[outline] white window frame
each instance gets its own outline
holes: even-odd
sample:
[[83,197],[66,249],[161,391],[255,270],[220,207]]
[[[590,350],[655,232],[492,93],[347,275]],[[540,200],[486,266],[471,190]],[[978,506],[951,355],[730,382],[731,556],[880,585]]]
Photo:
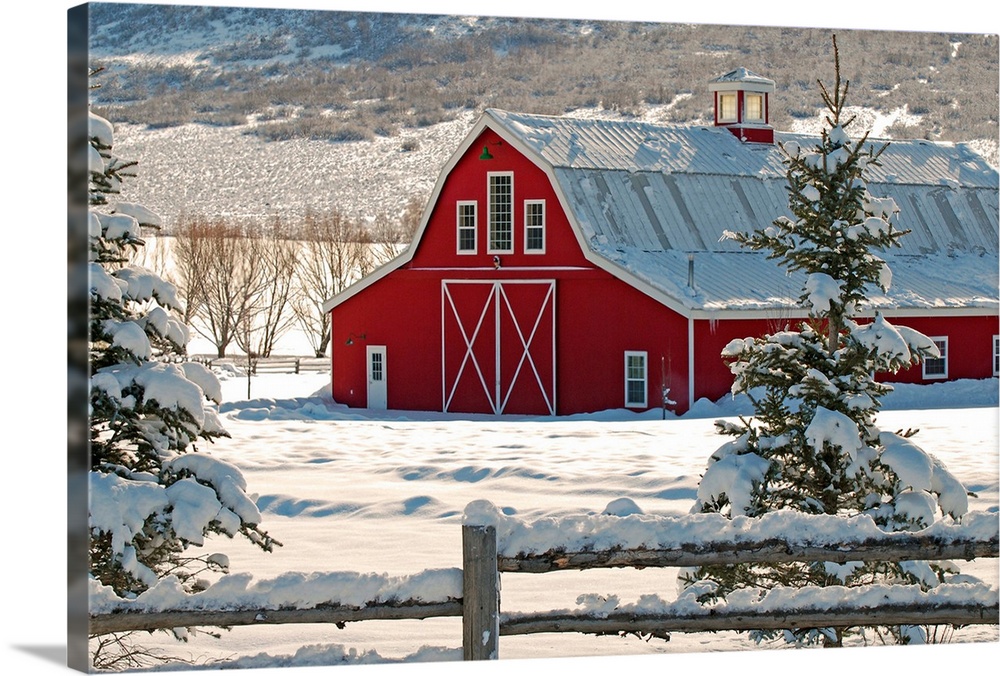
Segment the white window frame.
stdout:
[[[458,201],[456,205],[456,252],[460,255],[475,255],[478,251],[478,239],[477,234],[478,212],[478,202],[474,200],[468,200],[464,201]],[[472,238],[472,249],[462,249],[462,237],[463,231],[468,231],[471,230]],[[471,226],[464,220],[463,207],[472,207],[471,221]]]
[[[524,250],[526,254],[544,254],[546,250],[546,209],[545,200],[526,200],[524,203]],[[529,244],[531,240],[529,233],[532,229],[536,229],[540,230],[541,240],[541,246],[537,248],[529,248]],[[540,206],[540,223],[534,223],[529,215],[531,207]]]
[[[487,246],[487,254],[509,254],[514,252],[514,177],[513,172],[487,172],[487,235],[488,239]],[[509,199],[509,215],[510,219],[509,228],[509,245],[505,248],[498,248],[493,245],[497,240],[494,219],[494,206],[496,201],[494,197],[494,179],[508,177],[510,186]]]
[[1000,335],[994,335],[992,341],[993,339],[993,376],[1000,376]]
[[[625,351],[624,356],[624,403],[626,408],[648,408],[648,391],[649,387],[648,378],[648,353],[645,351]],[[630,359],[638,357],[642,359],[642,372],[641,377],[634,376],[630,372]],[[642,382],[642,401],[630,399],[630,383]]]
[[[718,110],[719,122],[738,122],[738,113],[739,99],[738,92],[732,91],[726,91],[722,92],[718,92]],[[726,110],[725,101],[728,97],[732,97],[732,114],[727,117]]]
[[[944,380],[948,378],[948,336],[933,336],[929,339],[938,346],[940,353],[940,358],[928,358],[923,361],[922,366],[922,377],[926,380]],[[937,364],[941,364],[941,373],[937,369]],[[933,366],[933,370],[929,370],[928,366]]]
[[[744,122],[755,122],[764,123],[767,117],[766,110],[766,98],[764,93],[760,92],[746,92],[744,95]],[[750,116],[749,102],[751,98],[757,98],[760,102],[760,112],[759,116]]]

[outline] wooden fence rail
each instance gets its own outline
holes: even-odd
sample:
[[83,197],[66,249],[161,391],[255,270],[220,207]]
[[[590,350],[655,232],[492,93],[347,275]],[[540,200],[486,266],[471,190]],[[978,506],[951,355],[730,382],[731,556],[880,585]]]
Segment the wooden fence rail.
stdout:
[[463,604],[461,600],[429,604],[411,601],[367,605],[363,607],[338,606],[334,605],[303,609],[289,608],[274,609],[266,608],[234,610],[183,610],[160,612],[124,612],[99,615],[90,617],[90,635],[95,636],[110,633],[132,631],[148,631],[180,627],[199,626],[228,627],[241,626],[287,624],[330,624],[341,625],[351,622],[374,620],[426,619],[436,617],[461,617],[463,613]]
[[620,567],[692,567],[748,563],[778,563],[805,561],[844,563],[850,561],[885,561],[971,559],[997,556],[997,540],[964,539],[945,541],[929,535],[895,533],[892,541],[874,541],[852,544],[847,548],[815,546],[778,538],[772,538],[753,543],[719,543],[708,546],[691,544],[674,549],[617,549],[573,552],[559,551],[498,557],[499,572],[543,573],[558,570],[578,570]]
[[[601,635],[612,634],[630,634],[667,636],[671,633],[688,633],[742,630],[767,630],[909,625],[918,626],[937,624],[961,626],[998,623],[998,607],[989,608],[966,604],[935,604],[932,609],[915,604],[885,604],[876,608],[839,610],[803,610],[762,613],[744,610],[734,611],[718,610],[708,614],[691,614],[611,612],[598,618],[569,613],[550,612],[521,615],[501,615],[500,636],[507,636],[559,632],[569,632]],[[490,659],[485,656],[472,659]]]
[[244,369],[251,368],[253,374],[273,373],[296,374],[311,372],[322,372],[331,370],[331,362],[329,357],[285,356],[275,356],[264,358],[256,358],[250,361],[249,365],[246,356],[224,357],[214,357],[210,355],[189,355],[187,359],[198,362],[210,367],[214,365],[231,365]]
[[[821,562],[965,560],[1000,557],[1000,539],[995,531],[986,538],[960,534],[953,536],[899,533],[829,546],[806,545],[796,540],[770,537],[758,541],[681,543],[669,549],[611,547],[603,550],[569,551],[558,547],[544,553],[502,554],[495,525],[462,525],[463,566],[461,572],[461,597],[431,603],[418,599],[395,599],[351,607],[329,602],[312,608],[243,608],[232,610],[191,609],[151,612],[124,609],[90,616],[90,636],[119,632],[197,626],[228,627],[246,625],[312,623],[344,624],[359,621],[462,617],[463,657],[467,660],[493,660],[499,658],[499,637],[549,632],[667,636],[672,632],[701,632],[901,625],[967,625],[1000,623],[1000,600],[996,595],[987,600],[970,585],[942,585],[925,593],[908,586],[912,593],[872,600],[870,587],[859,587],[857,596],[839,600],[835,609],[814,606],[816,588],[786,590],[788,602],[765,611],[738,605],[694,609],[688,604],[665,604],[660,607],[623,607],[600,613],[558,610],[530,613],[500,612],[500,573],[528,573],[622,567],[692,567],[701,565],[801,561]],[[981,515],[994,522],[996,515]]]

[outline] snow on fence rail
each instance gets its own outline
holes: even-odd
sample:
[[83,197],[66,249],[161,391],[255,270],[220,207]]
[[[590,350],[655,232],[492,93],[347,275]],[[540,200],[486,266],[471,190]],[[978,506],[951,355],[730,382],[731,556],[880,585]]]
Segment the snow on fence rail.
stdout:
[[462,570],[455,568],[426,570],[414,575],[394,577],[382,574],[347,572],[308,573],[287,573],[275,578],[254,582],[249,574],[229,574],[202,592],[190,594],[184,592],[174,577],[164,578],[154,587],[134,599],[123,600],[110,589],[91,579],[90,597],[90,636],[126,631],[165,629],[189,626],[212,626],[225,627],[267,624],[326,623],[338,624],[375,619],[419,619],[462,615]]
[[884,533],[867,517],[840,517],[777,512],[755,519],[707,514],[673,517],[592,515],[523,521],[507,516],[485,500],[467,506],[463,531],[463,568],[429,570],[403,577],[356,573],[291,573],[253,583],[250,574],[229,574],[199,594],[185,594],[172,577],[133,600],[124,600],[92,580],[90,634],[183,627],[305,623],[343,624],[356,621],[461,617],[464,660],[498,659],[499,636],[549,632],[616,633],[663,636],[673,632],[891,625],[999,624],[998,590],[982,583],[943,583],[923,592],[917,585],[838,586],[737,592],[711,607],[698,603],[696,587],[669,602],[651,593],[630,604],[621,604],[617,598],[583,594],[580,608],[528,613],[500,612],[500,573],[542,573],[557,570],[624,567],[681,567],[720,564],[791,561],[841,562],[871,560],[911,562],[952,559],[997,558],[1000,554],[997,514],[979,512],[965,515],[961,523],[940,522],[918,533]]
[[[280,356],[253,359],[249,365],[253,374],[270,373],[279,373],[298,374],[306,372],[318,372],[329,371],[331,367],[330,357]],[[246,357],[215,357],[208,355],[191,355],[188,359],[201,363],[207,366],[233,367],[244,369],[248,368],[248,362]]]

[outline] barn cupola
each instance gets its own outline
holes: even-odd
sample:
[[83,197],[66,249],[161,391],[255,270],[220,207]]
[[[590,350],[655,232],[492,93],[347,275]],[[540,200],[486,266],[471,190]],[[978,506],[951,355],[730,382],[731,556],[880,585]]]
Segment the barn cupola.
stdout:
[[776,88],[774,81],[756,74],[744,68],[739,68],[710,81],[709,90],[713,93],[715,126],[724,126],[744,142],[773,143],[774,139],[773,128],[768,124],[770,96]]

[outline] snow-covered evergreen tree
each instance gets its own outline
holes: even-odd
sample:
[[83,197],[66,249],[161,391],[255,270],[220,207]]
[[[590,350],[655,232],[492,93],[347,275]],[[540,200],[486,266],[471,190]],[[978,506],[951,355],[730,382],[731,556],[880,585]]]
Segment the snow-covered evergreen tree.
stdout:
[[[882,432],[875,423],[881,399],[892,387],[875,380],[875,373],[903,369],[938,353],[931,339],[906,327],[894,326],[878,313],[870,322],[857,318],[872,287],[888,290],[892,273],[877,252],[896,246],[905,233],[897,227],[898,208],[892,200],[875,198],[866,189],[868,167],[876,166],[885,147],[873,147],[866,135],[854,141],[847,132],[852,120],[843,118],[848,84],[840,79],[839,53],[834,39],[836,82],[832,91],[818,83],[828,111],[827,124],[814,147],[782,144],[786,164],[791,218],[781,217],[770,226],[751,233],[726,233],[747,248],[764,252],[790,271],[805,273],[805,283],[799,302],[809,316],[797,329],[733,341],[722,352],[734,376],[733,392],[749,395],[756,414],[737,423],[717,422],[720,432],[736,438],[715,451],[700,483],[695,510],[755,517],[781,508],[819,514],[869,514],[885,530],[910,530],[926,527],[941,515],[959,519],[968,507],[966,490],[938,461],[909,441],[910,434]],[[844,565],[800,564],[706,567],[684,578],[686,583],[701,579],[717,597],[743,587],[870,584],[880,582],[934,586],[945,577],[950,565],[921,563]],[[822,640],[839,646],[843,631],[806,631],[795,634],[796,640]],[[892,628],[891,634],[906,642],[920,637],[920,630]]]
[[194,591],[201,585],[197,575],[207,570],[225,573],[229,565],[224,555],[192,552],[192,547],[203,545],[208,535],[243,536],[267,551],[280,544],[260,528],[261,516],[237,467],[197,452],[195,441],[228,436],[212,403],[221,400],[220,383],[209,370],[197,363],[175,364],[161,357],[184,352],[189,330],[171,313],[180,307],[174,287],[148,270],[129,263],[129,253],[143,245],[141,227],[159,225],[159,218],[141,205],[114,201],[136,163],[124,162],[113,155],[113,127],[107,120],[91,113],[89,120],[90,153],[89,160],[89,342],[90,386],[89,403],[91,459],[89,484],[90,584],[107,586],[125,598],[141,593],[166,576],[174,576],[183,589]]

